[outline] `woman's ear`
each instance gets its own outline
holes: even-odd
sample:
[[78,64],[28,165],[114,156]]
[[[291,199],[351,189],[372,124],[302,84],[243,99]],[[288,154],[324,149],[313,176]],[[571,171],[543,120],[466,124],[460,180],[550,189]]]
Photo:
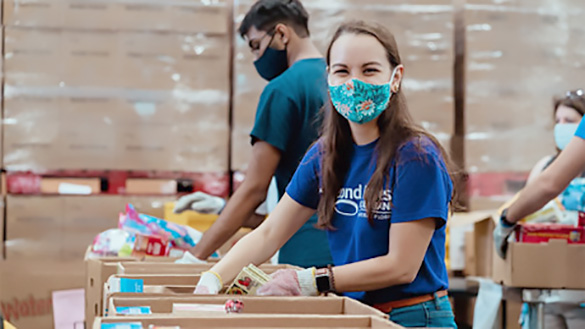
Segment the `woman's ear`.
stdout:
[[391,84],[391,90],[393,93],[397,93],[399,91],[403,77],[404,73],[404,66],[401,64],[394,69],[394,73]]

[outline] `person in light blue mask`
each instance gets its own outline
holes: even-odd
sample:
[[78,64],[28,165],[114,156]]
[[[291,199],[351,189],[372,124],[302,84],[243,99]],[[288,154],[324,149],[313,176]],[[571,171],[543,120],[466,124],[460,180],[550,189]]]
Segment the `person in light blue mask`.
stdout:
[[[581,185],[579,178],[585,178],[585,162],[581,166],[580,172],[579,165],[580,159],[585,159],[585,143],[575,136],[585,137],[585,124],[582,123],[585,112],[585,93],[582,89],[567,92],[563,97],[554,99],[555,123],[554,136],[558,154],[545,157],[534,167],[529,177],[527,190],[537,187],[536,194],[531,195],[529,200],[523,192],[519,202],[525,202],[520,213],[522,217],[518,217],[516,210],[520,208],[517,201],[513,206],[513,219],[526,217],[524,216],[531,214],[525,210],[529,207],[525,203],[531,200],[538,200],[539,204],[544,203],[564,192],[570,191],[565,189],[571,180],[572,184]],[[582,305],[560,304],[550,304],[545,307],[545,329],[570,329],[585,328],[585,309]],[[506,223],[500,222],[494,234],[499,254],[505,257],[506,238],[515,226],[515,222]],[[575,149],[569,154],[564,152],[574,138],[577,144],[583,144],[581,149]],[[560,160],[561,153],[565,160],[563,164],[547,169]],[[511,220],[508,209],[502,217],[507,221]],[[575,197],[572,191],[571,199],[583,200],[583,195]],[[571,208],[568,200],[563,199],[563,204]],[[571,174],[565,175],[567,168]],[[581,209],[585,205],[580,204]],[[569,166],[576,169],[571,170]],[[545,198],[544,193],[548,194]]]
[[314,214],[318,214],[318,226],[326,231],[333,260],[327,267],[299,270],[287,269],[276,272],[270,281],[258,290],[259,295],[310,296],[328,292],[337,292],[373,306],[390,315],[391,320],[405,327],[432,327],[455,328],[456,324],[447,294],[448,278],[445,263],[445,229],[454,190],[448,155],[433,136],[414,123],[400,87],[405,72],[393,35],[383,27],[358,21],[343,24],[336,32],[327,52],[329,93],[330,98],[324,109],[325,118],[320,138],[305,155],[278,205],[262,225],[243,239],[211,270],[203,273],[196,294],[217,293],[225,282],[231,282],[245,265],[263,263],[299,228],[303,226]]
[[[568,144],[575,134],[579,124],[585,113],[585,95],[582,89],[567,92],[563,97],[554,99],[554,112],[555,122],[554,135],[557,152],[555,155],[546,156],[536,164],[532,170],[528,179],[528,183],[532,182],[547,168],[555,161],[561,151],[565,149]],[[580,175],[580,177],[585,177],[585,172]]]

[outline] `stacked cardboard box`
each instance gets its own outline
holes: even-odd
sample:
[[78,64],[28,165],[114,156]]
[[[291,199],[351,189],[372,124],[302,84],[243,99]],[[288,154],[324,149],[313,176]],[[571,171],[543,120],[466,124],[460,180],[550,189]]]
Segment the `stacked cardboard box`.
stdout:
[[86,5],[70,0],[46,0],[31,2],[4,1],[5,41],[5,168],[12,171],[74,169],[158,170],[162,171],[227,172],[228,145],[229,63],[229,5],[224,1],[211,2],[199,0],[158,2],[149,0],[126,2],[99,0]]
[[585,32],[582,22],[585,4],[579,0],[545,1],[516,0],[512,1],[482,0],[467,0],[465,15],[467,30],[467,88],[466,92],[467,134],[466,152],[468,168],[471,173],[509,172],[528,172],[543,156],[555,153],[553,133],[553,96],[563,96],[566,91],[583,88],[583,75],[585,71]]
[[[384,25],[395,35],[405,67],[405,78],[403,86],[411,112],[417,121],[436,135],[443,144],[447,146],[452,132],[453,102],[452,88],[453,82],[453,23],[453,7],[451,1],[441,0],[421,0],[405,2],[396,0],[373,0],[361,1],[351,0],[335,1],[305,0],[303,3],[310,15],[309,23],[312,39],[324,54],[336,27],[344,21],[351,19],[359,19]],[[259,96],[266,83],[259,76],[253,67],[253,55],[245,42],[236,35],[234,67],[234,93],[232,161],[233,170],[245,171],[251,153],[249,134],[252,128]],[[235,9],[235,24],[237,28],[254,1],[247,0],[240,2]]]

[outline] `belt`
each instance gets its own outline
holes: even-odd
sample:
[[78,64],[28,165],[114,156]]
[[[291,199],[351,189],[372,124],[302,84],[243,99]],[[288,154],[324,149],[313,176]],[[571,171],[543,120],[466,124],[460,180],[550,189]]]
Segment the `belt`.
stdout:
[[373,307],[385,313],[390,313],[394,309],[396,309],[411,306],[430,301],[434,300],[436,295],[436,298],[447,296],[448,294],[447,290],[443,290],[437,292],[433,294],[428,294],[414,297],[395,301],[391,301],[386,303],[377,304],[373,305]]

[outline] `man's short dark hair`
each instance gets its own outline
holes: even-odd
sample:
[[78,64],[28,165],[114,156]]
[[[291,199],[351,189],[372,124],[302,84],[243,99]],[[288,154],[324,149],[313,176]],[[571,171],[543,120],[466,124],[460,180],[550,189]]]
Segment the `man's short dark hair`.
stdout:
[[239,34],[243,37],[248,33],[251,27],[255,27],[256,29],[268,32],[272,30],[279,23],[285,24],[294,29],[297,35],[302,38],[308,37],[310,34],[308,28],[309,15],[302,4],[299,0],[258,0],[251,8],[246,15],[239,28]]

